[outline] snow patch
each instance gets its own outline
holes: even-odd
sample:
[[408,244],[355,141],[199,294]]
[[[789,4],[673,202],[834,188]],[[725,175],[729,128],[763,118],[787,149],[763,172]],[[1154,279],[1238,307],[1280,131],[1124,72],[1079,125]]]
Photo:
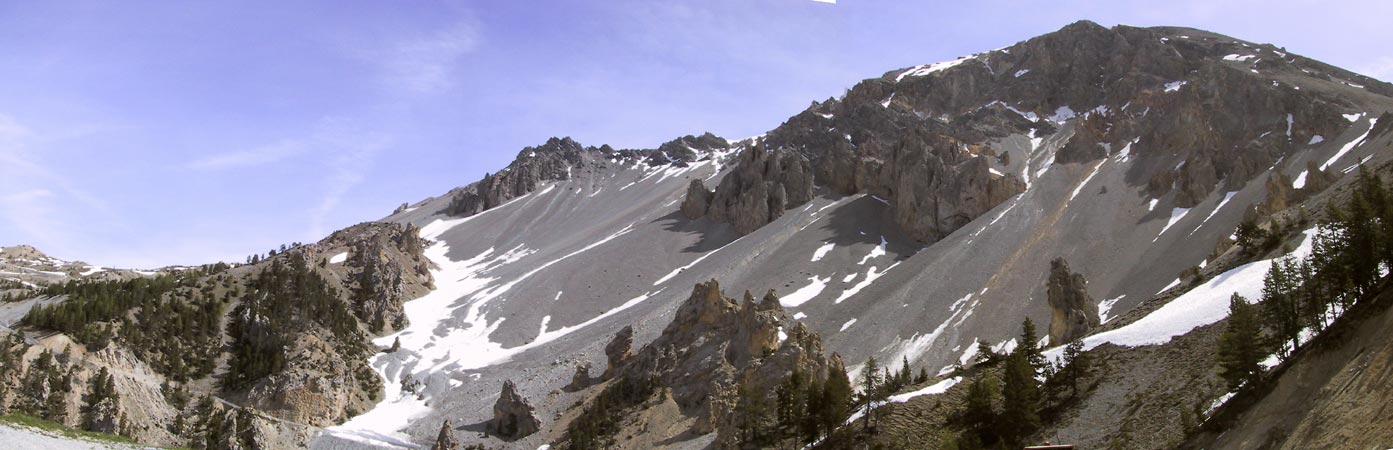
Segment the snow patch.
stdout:
[[816,249],[811,259],[811,262],[816,262],[822,259],[835,247],[834,243],[829,242]]
[[1153,243],[1157,241],[1166,231],[1185,217],[1191,209],[1187,208],[1173,208],[1171,215],[1167,223],[1153,240]]
[[856,318],[852,318],[844,323],[840,328],[839,331],[844,331],[853,325],[857,320]]
[[908,76],[918,77],[928,75],[957,66],[975,57],[977,55],[969,55],[953,60],[917,66],[899,74],[896,79],[896,82],[899,82]]
[[1328,167],[1333,164],[1351,150],[1365,141],[1377,122],[1378,118],[1376,117],[1370,119],[1369,129],[1365,131],[1362,135],[1356,138],[1344,146],[1333,156],[1319,167],[1322,171]]
[[1304,187],[1306,183],[1306,179],[1308,175],[1309,170],[1303,170],[1295,179],[1292,185],[1294,189],[1300,189]]
[[1119,301],[1126,296],[1125,294],[1118,297],[1110,299],[1106,299],[1099,302],[1098,307],[1100,323],[1104,324],[1114,317],[1109,317],[1109,313],[1114,305]]
[[886,249],[887,243],[886,239],[882,235],[879,245],[875,247],[865,256],[858,263],[858,265],[864,265],[871,259],[886,255],[887,254]]
[[779,298],[780,303],[786,307],[796,307],[812,299],[821,293],[827,286],[832,276],[821,278],[815,275],[809,277],[810,283],[787,295]]
[[[1196,328],[1217,322],[1227,317],[1229,300],[1232,294],[1237,293],[1252,301],[1260,300],[1264,276],[1277,259],[1269,259],[1245,264],[1223,273],[1194,288],[1137,321],[1123,327],[1088,336],[1084,340],[1085,350],[1107,343],[1130,347],[1163,344]],[[1312,251],[1315,228],[1304,231],[1305,237],[1301,245],[1289,255],[1302,259]],[[1062,354],[1063,347],[1056,347],[1045,352],[1046,356],[1056,361]]]
[[329,259],[329,263],[334,264],[338,264],[342,263],[346,261],[348,256],[348,252],[342,252],[333,256]]
[[860,292],[864,288],[869,286],[877,279],[897,266],[900,262],[896,262],[885,269],[885,272],[877,272],[877,266],[871,266],[867,272],[864,279],[852,287],[844,291],[834,302],[836,305]]
[[1188,83],[1187,81],[1182,80],[1166,83],[1164,86],[1164,92],[1175,92]]

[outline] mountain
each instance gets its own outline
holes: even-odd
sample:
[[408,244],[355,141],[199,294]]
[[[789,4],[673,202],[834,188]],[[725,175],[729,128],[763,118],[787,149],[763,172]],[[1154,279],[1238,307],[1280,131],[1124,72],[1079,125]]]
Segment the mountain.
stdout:
[[[1062,408],[1032,436],[1091,447],[1169,448],[1203,436],[1178,418],[1203,422],[1206,406],[1229,391],[1214,369],[1230,293],[1260,298],[1263,274],[1281,254],[1311,252],[1313,227],[1330,205],[1349,203],[1360,164],[1385,175],[1393,153],[1393,86],[1265,44],[1182,27],[1104,27],[1085,21],[1000,49],[885,73],[800,112],[763,136],[734,142],[709,134],[680,137],[653,149],[593,148],[562,137],[522,150],[510,165],[475,182],[310,244],[290,246],[243,264],[170,271],[167,283],[72,326],[52,319],[19,326],[39,338],[21,359],[109,340],[78,364],[81,382],[101,367],[115,366],[124,409],[141,441],[182,445],[189,436],[223,445],[330,448],[403,447],[445,438],[503,448],[575,447],[577,436],[608,436],[625,448],[724,448],[750,437],[753,412],[794,371],[820,386],[860,379],[868,357],[928,378],[902,384],[877,417],[876,433],[835,426],[822,447],[950,442],[943,421],[969,394],[968,371],[982,343],[1001,351],[1018,348],[1021,322],[1028,318],[1061,341],[1080,336],[1086,353],[1104,361],[1088,395]],[[179,330],[198,337],[157,339],[118,327],[166,309],[207,324]],[[22,298],[7,308],[71,303],[83,290],[5,285]],[[204,409],[168,400],[164,383],[226,401]],[[1236,241],[1241,223],[1265,229],[1274,244],[1260,252]],[[169,354],[198,354],[199,368],[172,370]],[[1270,423],[1243,415],[1236,426],[1259,431]],[[1310,365],[1339,368],[1352,355],[1336,352],[1337,361]],[[27,375],[4,372],[0,380],[18,386]],[[1223,448],[1247,448],[1248,442],[1215,440]],[[1057,359],[1065,342],[1042,342]],[[1294,396],[1274,410],[1312,402]],[[187,416],[197,432],[171,425]]]

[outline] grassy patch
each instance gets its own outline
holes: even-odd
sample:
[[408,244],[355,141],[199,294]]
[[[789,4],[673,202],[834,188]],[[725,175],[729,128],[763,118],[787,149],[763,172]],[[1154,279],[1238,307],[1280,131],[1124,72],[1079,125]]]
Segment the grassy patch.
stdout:
[[14,425],[42,430],[57,435],[72,439],[81,439],[93,441],[136,445],[140,445],[135,440],[122,436],[73,429],[62,424],[22,414],[0,415],[0,422]]

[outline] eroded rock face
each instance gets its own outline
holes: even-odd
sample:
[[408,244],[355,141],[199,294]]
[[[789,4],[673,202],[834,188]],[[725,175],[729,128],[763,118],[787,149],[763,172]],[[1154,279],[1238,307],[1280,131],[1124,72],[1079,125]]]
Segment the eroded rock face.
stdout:
[[1062,258],[1056,258],[1051,263],[1050,274],[1047,284],[1048,301],[1052,314],[1049,330],[1050,343],[1058,345],[1083,337],[1090,327],[1097,327],[1100,323],[1097,305],[1086,289],[1086,281],[1082,275],[1071,271],[1066,261]]
[[632,326],[627,326],[617,332],[613,339],[606,346],[605,351],[608,361],[608,366],[605,373],[605,378],[609,378],[622,363],[632,356],[633,333],[634,333]]
[[710,197],[709,202],[703,209],[702,198],[708,196],[705,187],[694,184],[689,187],[688,196],[683,205],[683,211],[689,218],[702,217],[694,213],[705,211],[704,215],[713,221],[732,224],[737,232],[747,234],[781,216],[786,208],[802,204],[812,199],[813,191],[813,179],[811,167],[807,159],[797,152],[782,150],[767,151],[763,145],[753,145],[740,153],[736,167],[725,176]]
[[515,384],[510,380],[504,382],[498,401],[494,404],[494,417],[486,423],[486,428],[489,433],[507,440],[515,440],[532,434],[540,430],[540,421],[535,417],[533,407],[522,397],[517,393]]
[[738,387],[743,384],[760,392],[770,391],[795,369],[816,380],[826,380],[829,368],[836,365],[823,356],[821,339],[802,324],[791,320],[772,291],[758,300],[748,291],[741,302],[724,296],[717,281],[713,280],[695,285],[692,294],[677,310],[672,321],[653,342],[645,346],[619,368],[616,376],[635,380],[656,378],[660,386],[665,387],[685,415],[697,418],[691,431],[698,434],[717,432],[719,446],[735,443],[739,418],[734,416]]
[[713,193],[704,186],[703,182],[699,179],[693,179],[690,183],[687,192],[680,208],[683,215],[689,219],[698,219],[706,215]]
[[497,173],[485,176],[482,180],[454,192],[452,200],[444,213],[459,216],[469,216],[500,205],[514,198],[531,193],[540,182],[569,179],[569,168],[580,164],[585,150],[580,144],[568,137],[560,138],[553,137],[541,146],[524,148],[513,163]]
[[365,411],[371,408],[378,393],[365,391],[359,387],[379,379],[368,366],[360,363],[358,355],[345,356],[341,349],[321,339],[314,333],[301,338],[291,350],[284,370],[271,374],[257,383],[243,396],[248,405],[272,415],[289,421],[317,426],[330,426],[346,420],[353,411]]

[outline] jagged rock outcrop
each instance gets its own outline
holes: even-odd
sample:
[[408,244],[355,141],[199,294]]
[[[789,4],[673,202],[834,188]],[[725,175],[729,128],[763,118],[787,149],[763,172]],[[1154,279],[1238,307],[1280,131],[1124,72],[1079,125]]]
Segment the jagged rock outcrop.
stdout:
[[699,179],[693,179],[690,183],[686,194],[680,208],[683,215],[689,219],[698,219],[706,215],[713,193],[705,187],[704,183]]
[[450,419],[445,419],[443,422],[435,442],[432,446],[430,450],[457,450],[459,447],[459,443],[454,437]]
[[585,389],[592,385],[593,381],[590,374],[590,364],[582,362],[577,364],[575,373],[573,374],[571,382],[562,389],[568,392],[573,392]]
[[602,167],[614,162],[636,162],[653,166],[668,165],[685,168],[689,163],[730,148],[730,142],[711,133],[705,133],[699,136],[684,136],[665,143],[656,149],[630,149],[616,150],[608,145],[585,147],[569,137],[550,139],[541,146],[527,147],[518,153],[517,158],[504,169],[494,174],[486,174],[481,180],[450,192],[450,202],[441,212],[454,216],[470,216],[503,204],[512,199],[535,191],[542,182],[570,180],[578,171]]
[[351,304],[355,314],[374,334],[389,333],[405,327],[404,300],[424,294],[430,286],[429,261],[424,255],[424,244],[419,236],[419,230],[414,225],[408,224],[403,227],[395,227],[377,232],[358,233],[349,244],[349,260],[347,264],[355,270]]
[[1088,293],[1083,275],[1071,271],[1066,261],[1062,258],[1057,258],[1051,261],[1050,273],[1047,283],[1047,298],[1052,313],[1048,336],[1052,345],[1067,343],[1084,336],[1090,328],[1099,326],[1100,322],[1097,304]]
[[708,196],[704,187],[691,185],[683,205],[683,212],[690,218],[702,217],[694,213],[704,211],[704,216],[716,222],[730,223],[740,234],[746,234],[780,217],[787,208],[805,203],[813,198],[813,179],[811,167],[806,157],[796,152],[781,149],[767,150],[765,146],[757,144],[747,148],[740,153],[736,167],[722,179],[710,197],[709,202],[703,202],[703,198]]
[[608,365],[603,378],[608,379],[620,365],[632,356],[633,335],[634,331],[632,326],[627,326],[617,332],[611,341],[605,346],[605,352],[608,361]]
[[503,385],[499,398],[493,408],[493,418],[487,422],[486,427],[487,432],[506,440],[515,440],[532,434],[540,430],[540,421],[535,417],[533,407],[517,392],[515,384],[510,380],[506,380]]
[[553,137],[541,146],[524,148],[509,166],[495,174],[487,174],[479,181],[454,192],[451,202],[444,212],[450,215],[469,216],[500,205],[514,198],[532,192],[540,182],[570,179],[570,168],[580,165],[585,148],[569,137],[561,138]]
[[838,357],[827,359],[823,354],[821,338],[799,323],[791,320],[772,290],[759,300],[746,291],[742,301],[724,297],[716,280],[695,285],[690,296],[676,311],[672,321],[654,341],[642,348],[618,370],[616,376],[631,380],[657,380],[686,416],[697,418],[690,431],[699,434],[717,432],[719,445],[726,447],[733,443],[740,418],[734,415],[738,387],[743,384],[759,392],[769,392],[795,369],[812,379],[825,380],[829,371],[841,365]]
[[702,153],[708,153],[727,149],[731,146],[728,141],[708,132],[699,136],[687,135],[662,144],[644,160],[649,164],[654,166],[665,164],[671,164],[684,168],[690,162],[699,159]]

